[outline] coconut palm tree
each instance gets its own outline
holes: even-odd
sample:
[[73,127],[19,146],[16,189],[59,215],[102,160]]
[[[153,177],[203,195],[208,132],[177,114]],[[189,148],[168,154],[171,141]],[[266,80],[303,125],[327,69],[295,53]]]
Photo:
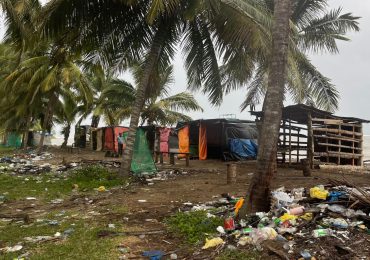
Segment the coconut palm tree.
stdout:
[[[327,0],[313,0],[311,1],[299,0],[292,1],[291,28],[291,42],[288,54],[288,63],[286,89],[295,103],[305,103],[329,111],[337,110],[339,93],[329,79],[320,73],[311,63],[306,54],[311,51],[316,52],[321,52],[338,53],[337,41],[349,41],[346,35],[350,30],[359,31],[358,18],[349,13],[342,13],[341,7],[327,12]],[[266,93],[268,82],[268,60],[264,63],[258,63],[254,76],[248,85],[248,92],[245,102],[241,105],[242,111],[251,105],[255,106],[260,103]],[[263,0],[261,4],[272,15],[274,11],[274,1],[270,0]]]
[[[169,66],[162,72],[158,76],[152,84],[153,85],[151,93],[147,93],[140,117],[141,121],[141,125],[151,125],[155,124],[164,125],[172,125],[180,121],[188,121],[192,119],[181,112],[202,111],[202,109],[192,94],[186,92],[178,93],[174,95],[168,95],[173,82],[173,67]],[[104,89],[99,103],[98,108],[103,113],[108,113],[114,118],[115,122],[119,122],[130,117],[132,108],[134,104],[137,89],[136,89],[129,83],[121,80],[115,79],[108,88]],[[140,79],[141,72],[136,69],[136,78]]]
[[44,136],[48,127],[51,123],[54,111],[54,106],[58,101],[61,94],[65,89],[70,89],[83,97],[84,102],[88,103],[92,101],[92,93],[87,79],[76,63],[78,60],[78,56],[71,55],[68,49],[64,46],[54,46],[45,53],[39,54],[22,61],[15,71],[10,74],[5,80],[6,84],[12,88],[19,88],[23,87],[27,89],[25,100],[28,100],[30,105],[34,103],[36,97],[40,97],[46,101],[47,105],[44,112],[43,129],[43,133],[41,137],[38,150],[41,151],[43,146]]
[[269,210],[270,206],[270,202],[268,199],[270,195],[270,187],[272,178],[275,170],[274,166],[277,148],[277,142],[279,134],[284,96],[284,90],[286,79],[286,70],[288,64],[289,26],[292,0],[281,0],[276,2],[275,8],[272,44],[272,52],[267,93],[265,98],[263,122],[261,131],[260,131],[258,155],[257,160],[257,173],[253,176],[250,188],[247,205],[249,212],[261,211],[265,212]]
[[[145,61],[142,64],[143,76],[139,85],[135,104],[132,112],[126,152],[122,166],[125,172],[129,170],[136,130],[147,91],[151,89],[151,81],[159,67],[164,67],[171,63],[177,45],[181,42],[184,55],[189,87],[196,90],[202,86],[203,92],[208,94],[210,101],[214,104],[221,104],[223,94],[248,83],[256,72],[261,71],[258,75],[265,75],[260,80],[266,78],[267,64],[270,56],[272,23],[271,1],[259,0],[230,0],[186,1],[170,0],[165,3],[161,0],[123,1],[114,2],[103,0],[96,6],[88,1],[54,0],[49,2],[45,9],[46,24],[45,31],[47,35],[57,35],[68,27],[79,28],[81,37],[76,43],[77,46],[87,46],[100,49],[114,64],[116,68],[121,68],[139,60]],[[317,71],[307,58],[303,47],[323,44],[313,40],[310,45],[301,44],[310,42],[304,37],[308,30],[302,32],[292,25],[291,44],[288,61],[292,70],[289,76],[292,87],[299,89],[292,94],[301,100],[314,100],[318,98],[329,104],[328,108],[335,107],[336,93],[328,80]],[[332,22],[333,30],[326,32],[337,34],[341,39],[345,33],[334,26],[337,22]],[[319,5],[319,0],[312,1],[300,1],[300,6]],[[310,8],[300,19],[304,25],[308,13],[314,15]],[[261,86],[253,91],[260,94]],[[346,20],[355,20],[349,14]],[[141,57],[144,52],[145,60]],[[331,95],[322,95],[327,92]],[[310,34],[314,35],[315,29]],[[218,63],[222,60],[222,66]]]

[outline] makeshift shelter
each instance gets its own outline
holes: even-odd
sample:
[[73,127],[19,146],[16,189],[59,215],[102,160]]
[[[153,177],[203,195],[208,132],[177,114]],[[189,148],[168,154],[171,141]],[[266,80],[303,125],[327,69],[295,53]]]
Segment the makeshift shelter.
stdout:
[[86,125],[80,126],[82,125],[77,125],[75,126],[74,145],[75,147],[84,148],[91,147],[91,127],[90,125]]
[[19,148],[21,147],[22,143],[22,135],[16,132],[8,132],[6,136],[5,145],[6,147]]
[[[283,109],[278,148],[278,161],[285,163],[286,161],[290,164],[294,162],[299,163],[301,158],[308,158],[312,168],[315,159],[321,162],[342,165],[351,165],[362,166],[363,162],[363,139],[362,124],[370,121],[358,118],[336,116],[329,112],[323,111],[307,105],[300,104],[284,107]],[[263,116],[263,111],[251,111],[252,115],[256,116],[257,121],[261,121]]]
[[[153,160],[152,153],[150,149],[149,150],[149,146],[146,135],[144,130],[140,128],[138,128],[136,134],[135,142],[134,146],[133,157],[131,165],[131,171],[136,175],[142,175],[151,174],[157,171],[157,169]],[[127,140],[128,131],[123,134],[124,140]]]
[[99,128],[97,129],[92,131],[93,141],[93,150],[100,151],[104,150],[103,149],[104,137],[104,128]]
[[257,147],[256,140],[258,136],[258,132],[255,122],[246,120],[230,119],[215,119],[199,120],[179,123],[176,128],[178,129],[179,152],[190,152],[192,156],[203,160],[210,158],[229,160],[239,160],[251,158],[255,158],[257,154]]
[[94,150],[94,147],[96,151],[107,151],[118,152],[118,141],[117,137],[118,137],[120,133],[124,133],[128,131],[128,127],[116,126],[110,126],[108,127],[98,128],[92,130],[92,146]]

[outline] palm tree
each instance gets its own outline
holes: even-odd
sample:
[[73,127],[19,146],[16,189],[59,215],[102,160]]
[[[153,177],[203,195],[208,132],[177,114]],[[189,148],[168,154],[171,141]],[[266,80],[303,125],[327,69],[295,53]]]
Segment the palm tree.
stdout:
[[83,97],[84,102],[88,103],[92,101],[92,93],[88,81],[81,70],[77,65],[78,57],[71,55],[68,50],[63,46],[55,46],[46,53],[40,54],[22,61],[15,71],[10,74],[5,80],[7,84],[13,88],[26,88],[26,94],[25,101],[29,101],[28,105],[34,103],[36,97],[39,97],[46,101],[46,107],[44,112],[43,125],[42,124],[43,132],[39,144],[38,151],[40,152],[43,146],[44,136],[52,120],[54,111],[54,106],[59,100],[59,98],[64,89],[70,89]]
[[291,11],[292,0],[281,0],[276,2],[275,6],[272,45],[272,53],[270,66],[270,72],[267,93],[265,98],[263,122],[259,140],[259,145],[257,161],[257,172],[253,177],[250,186],[247,207],[250,212],[263,211],[269,211],[270,203],[268,199],[270,195],[270,185],[275,169],[274,164],[276,155],[278,135],[280,129],[280,125],[284,96],[284,88],[286,80],[286,69],[288,61],[289,29],[289,22]]
[[[188,84],[191,89],[198,89],[202,86],[203,92],[208,94],[211,102],[216,105],[221,103],[223,94],[248,83],[256,72],[261,71],[258,75],[264,75],[257,78],[260,82],[265,79],[268,68],[271,46],[272,16],[272,0],[228,0],[188,1],[168,0],[165,5],[161,0],[123,1],[99,1],[99,5],[92,4],[87,0],[76,1],[68,0],[53,0],[48,3],[45,9],[45,16],[49,18],[46,23],[45,31],[47,35],[56,35],[69,28],[79,28],[81,37],[76,42],[76,46],[88,46],[99,50],[120,69],[140,60],[144,61],[141,65],[144,72],[139,85],[135,104],[132,111],[127,147],[124,155],[123,172],[127,173],[130,166],[135,135],[144,103],[146,92],[151,89],[151,82],[159,68],[168,66],[173,58],[175,47],[181,40],[188,80]],[[336,27],[337,21],[333,21],[327,28],[332,28],[324,38],[320,32],[320,26],[310,32],[311,44],[305,35],[310,30],[301,31],[292,25],[289,54],[290,85],[298,90],[300,100],[314,100],[318,98],[329,104],[328,108],[335,107],[337,95],[329,81],[317,71],[307,58],[304,48],[308,46],[323,46],[319,39],[343,39],[346,32]],[[314,15],[313,7],[325,1],[321,0],[305,1],[297,1],[308,11],[299,18],[304,26],[308,14]],[[349,24],[356,25],[354,16],[348,15]],[[260,87],[253,92],[261,93]],[[143,52],[145,59],[140,59]],[[259,83],[251,86],[261,86]],[[322,93],[329,93],[326,97]],[[219,65],[221,59],[223,66]]]
[[64,136],[64,140],[61,146],[62,148],[67,146],[68,141],[72,124],[75,120],[80,110],[78,105],[81,101],[81,97],[76,96],[72,90],[68,89],[63,89],[62,91],[60,100],[54,105],[55,113],[55,117],[54,121],[62,126],[62,130],[61,132]]
[[[302,0],[295,0],[292,4],[292,11],[290,23],[291,29],[290,37],[291,42],[288,54],[288,59],[286,91],[295,103],[305,103],[329,111],[337,110],[339,93],[329,79],[320,73],[311,63],[307,55],[308,51],[320,52],[338,53],[337,41],[349,41],[346,35],[348,31],[359,31],[358,18],[349,13],[342,13],[341,7],[327,12],[327,0],[314,0],[310,1]],[[240,108],[243,110],[252,105],[253,106],[258,105],[266,93],[268,82],[268,59],[263,63],[258,63],[253,77],[247,86],[248,91],[245,101]],[[274,0],[262,0],[261,5],[272,15],[274,11]]]
[[[77,44],[97,47],[111,57],[118,56],[116,67],[123,67],[141,60],[142,77],[137,88],[135,103],[131,112],[130,128],[122,166],[122,172],[128,173],[131,165],[132,153],[136,130],[144,103],[146,93],[152,89],[151,82],[156,76],[157,72],[171,64],[175,51],[175,46],[183,39],[183,48],[186,58],[186,65],[190,86],[204,86],[204,92],[209,94],[210,101],[218,105],[223,94],[222,81],[218,60],[218,52],[223,53],[223,49],[228,47],[219,42],[224,33],[225,24],[224,20],[230,18],[224,15],[224,10],[234,10],[234,15],[238,17],[239,23],[235,23],[234,31],[241,31],[246,28],[251,28],[248,46],[253,53],[261,47],[253,43],[266,41],[265,34],[255,22],[254,18],[246,15],[232,7],[225,1],[218,0],[204,1],[185,1],[171,0],[164,4],[159,1],[152,1],[146,0],[137,2],[127,1],[100,1],[98,5],[93,5],[88,1],[55,0],[48,3],[45,10],[46,16],[50,18],[46,24],[45,32],[49,35],[57,35],[67,27],[71,25],[75,28],[79,28],[83,37]],[[144,59],[140,58],[144,52]]]
[[[178,93],[174,95],[169,95],[170,88],[173,83],[173,67],[169,66],[162,72],[158,76],[152,83],[153,85],[151,93],[147,93],[140,117],[141,119],[141,126],[145,124],[150,125],[156,124],[163,125],[172,125],[179,121],[188,121],[192,118],[180,112],[203,111],[202,109],[192,94],[186,92]],[[130,117],[131,111],[135,101],[136,92],[137,90],[129,83],[118,79],[114,79],[109,86],[102,92],[101,99],[97,108],[102,113],[108,114],[108,121],[112,121],[111,117],[115,122],[119,122]],[[136,69],[136,74],[137,78],[139,80],[141,72]]]

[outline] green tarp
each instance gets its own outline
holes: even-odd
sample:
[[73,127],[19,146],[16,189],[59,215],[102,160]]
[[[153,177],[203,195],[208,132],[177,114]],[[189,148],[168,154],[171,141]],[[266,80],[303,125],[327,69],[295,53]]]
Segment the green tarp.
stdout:
[[[133,158],[131,165],[131,171],[136,175],[152,174],[156,172],[158,170],[157,169],[153,160],[152,154],[150,150],[144,130],[140,129],[138,129],[136,135],[135,143],[134,147]],[[127,138],[128,132],[123,133],[124,140],[128,139]]]
[[10,132],[12,133],[8,133],[6,142],[6,146],[9,147],[20,148],[22,143],[22,139],[21,135],[18,134],[14,132]]

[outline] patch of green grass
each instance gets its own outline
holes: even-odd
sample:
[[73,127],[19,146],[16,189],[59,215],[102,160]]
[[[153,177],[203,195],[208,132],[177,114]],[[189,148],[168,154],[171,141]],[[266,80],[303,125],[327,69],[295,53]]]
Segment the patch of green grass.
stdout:
[[13,154],[15,150],[15,148],[9,147],[0,146],[0,157],[1,157]]
[[104,186],[108,189],[117,186],[125,184],[126,180],[122,179],[117,173],[102,167],[96,166],[90,166],[74,170],[64,175],[45,174],[37,175],[18,175],[0,174],[0,195],[4,194],[8,200],[18,199],[28,197],[35,197],[38,199],[44,199],[49,200],[57,198],[61,198],[72,193],[73,185],[77,183],[79,192],[88,192],[94,190],[100,186]]
[[194,212],[180,212],[166,220],[167,225],[170,231],[184,238],[187,242],[191,244],[195,244],[204,240],[208,236],[212,234],[216,233],[216,228],[224,223],[223,222],[222,219],[217,217],[213,218],[207,218],[207,213],[204,211],[196,211]]
[[18,243],[24,241],[24,237],[41,236],[53,235],[57,232],[63,233],[66,229],[73,228],[74,232],[65,239],[58,241],[51,241],[40,243],[23,243],[24,248],[19,252],[3,254],[4,259],[12,259],[28,251],[31,259],[94,259],[118,259],[119,253],[116,247],[120,243],[120,238],[106,239],[101,239],[97,237],[97,231],[101,229],[97,227],[94,223],[89,223],[80,221],[74,224],[66,222],[58,226],[53,226],[42,224],[35,224],[24,227],[19,226],[21,225],[10,224],[4,227],[0,227],[0,236],[3,242],[10,246],[13,246]]
[[216,256],[216,260],[242,260],[240,259],[247,260],[257,260],[261,259],[261,258],[260,254],[256,251],[253,250],[249,251],[231,250],[225,250],[225,251],[221,253],[217,258]]

